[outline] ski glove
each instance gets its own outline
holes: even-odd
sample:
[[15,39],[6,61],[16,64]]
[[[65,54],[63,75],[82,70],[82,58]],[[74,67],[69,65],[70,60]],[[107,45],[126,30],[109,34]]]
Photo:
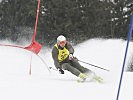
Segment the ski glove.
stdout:
[[74,57],[71,53],[69,56],[69,60],[73,60],[74,58]]
[[60,74],[64,74],[64,71],[60,68],[58,68],[58,70]]

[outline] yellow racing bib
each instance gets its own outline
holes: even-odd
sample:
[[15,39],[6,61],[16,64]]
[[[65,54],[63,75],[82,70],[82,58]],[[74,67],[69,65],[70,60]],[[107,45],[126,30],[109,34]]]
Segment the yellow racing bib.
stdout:
[[59,49],[57,44],[53,45],[58,49],[59,52],[58,57],[59,62],[61,62],[66,59],[69,55],[70,54],[68,50],[68,49],[65,48],[65,46],[62,50],[60,49]]

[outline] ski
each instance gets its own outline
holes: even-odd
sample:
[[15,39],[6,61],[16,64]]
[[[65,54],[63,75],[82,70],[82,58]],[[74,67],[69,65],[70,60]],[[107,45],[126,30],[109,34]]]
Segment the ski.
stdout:
[[[91,79],[89,77],[83,80],[82,79],[78,79],[77,82],[78,83],[91,82],[104,83],[103,77],[102,79],[100,76],[96,76]],[[89,78],[89,82],[88,80]]]

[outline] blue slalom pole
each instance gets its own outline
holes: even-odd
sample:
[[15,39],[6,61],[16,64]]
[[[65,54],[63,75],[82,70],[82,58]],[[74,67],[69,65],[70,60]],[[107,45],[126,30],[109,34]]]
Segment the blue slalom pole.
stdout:
[[128,50],[129,42],[130,42],[133,30],[133,16],[132,14],[130,23],[129,28],[128,37],[126,49],[123,63],[121,74],[119,84],[117,95],[117,96],[116,100],[120,99],[119,98],[120,91],[121,87],[122,81],[124,70],[126,59],[127,54]]

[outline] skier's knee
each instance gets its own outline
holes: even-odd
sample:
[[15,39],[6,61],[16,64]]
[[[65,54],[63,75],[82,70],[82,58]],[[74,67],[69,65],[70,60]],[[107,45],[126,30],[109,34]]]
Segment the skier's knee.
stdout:
[[67,70],[69,66],[69,64],[68,63],[64,63],[63,65],[62,63],[62,69]]

